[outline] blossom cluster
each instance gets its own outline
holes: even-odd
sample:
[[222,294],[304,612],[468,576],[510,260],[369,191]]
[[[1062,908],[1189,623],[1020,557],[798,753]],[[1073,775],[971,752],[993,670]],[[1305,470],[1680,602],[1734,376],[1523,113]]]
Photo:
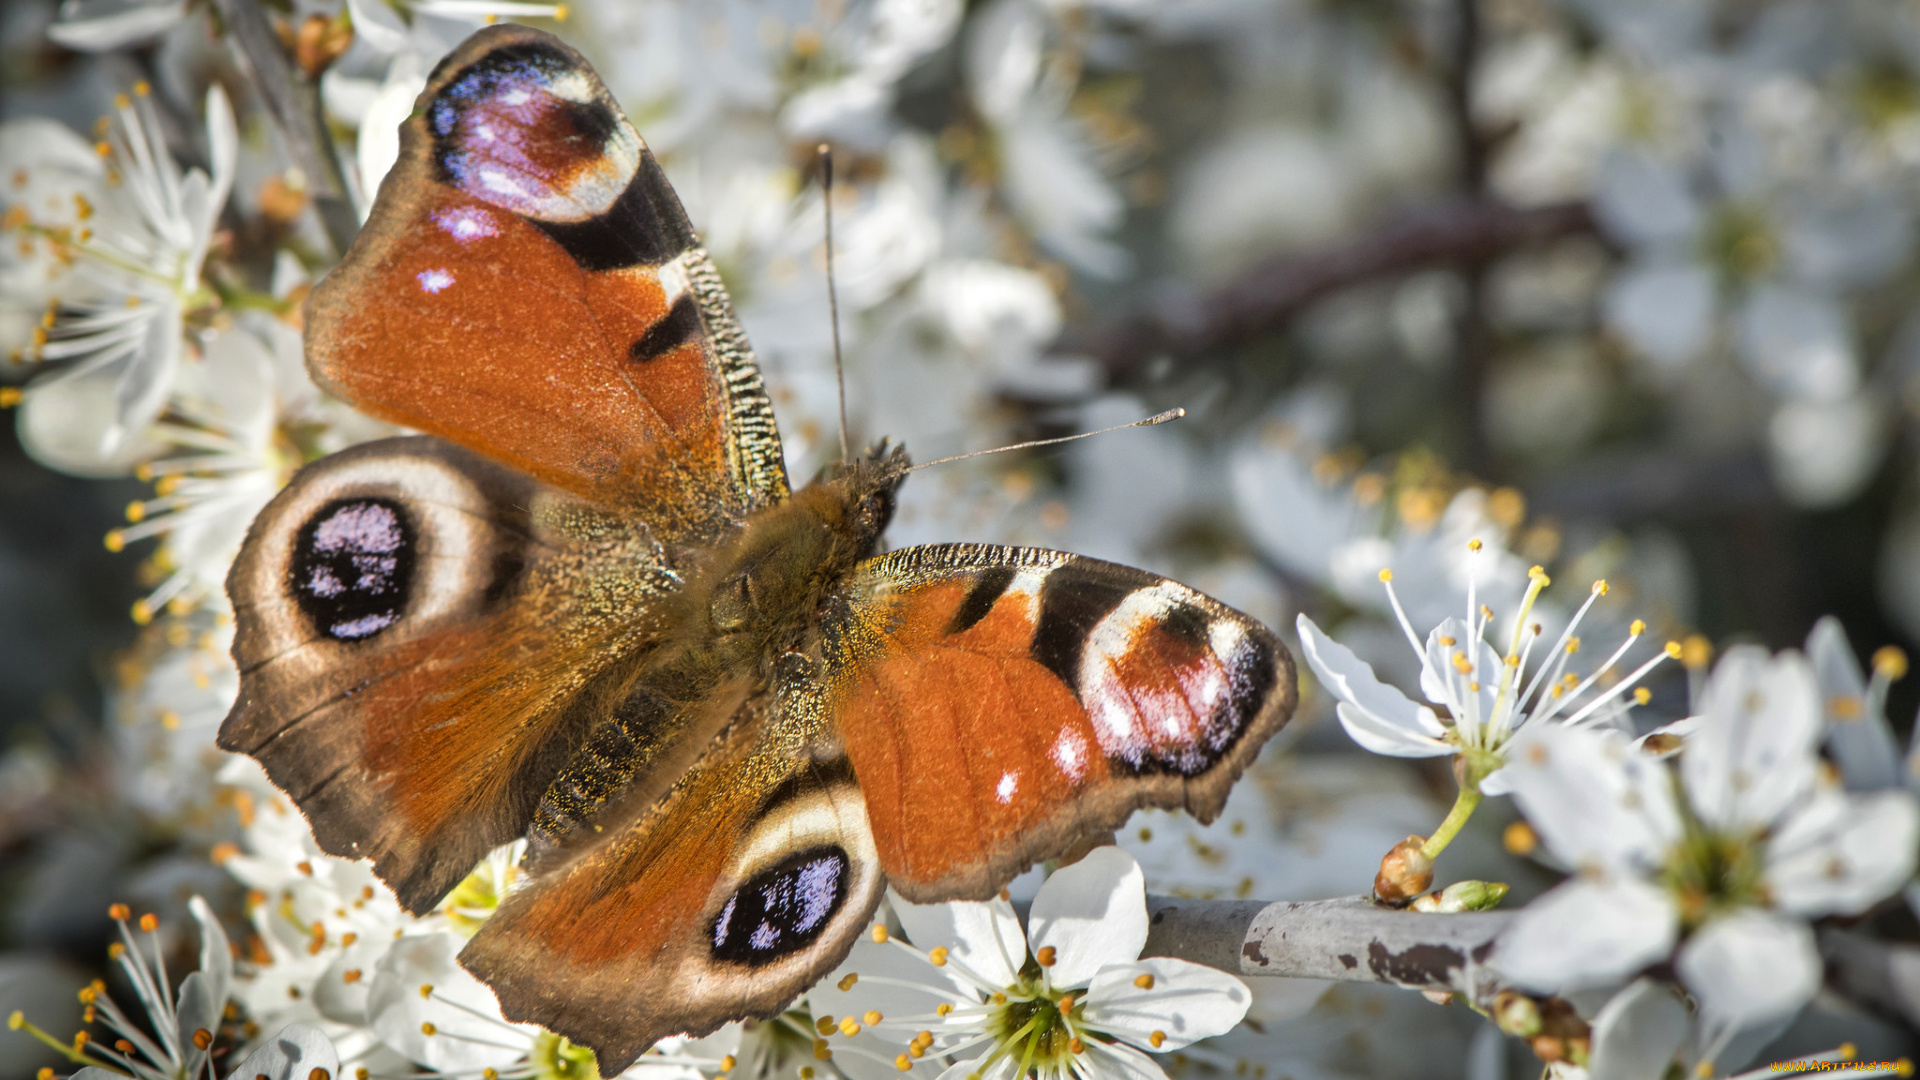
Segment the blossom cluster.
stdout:
[[[792,476],[810,476],[839,452],[842,367],[852,443],[904,432],[923,459],[1121,423],[1180,404],[1189,422],[943,465],[905,484],[889,543],[977,540],[1056,547],[1170,573],[1275,627],[1299,661],[1300,709],[1211,822],[1145,810],[1081,859],[1036,868],[989,903],[886,903],[844,964],[775,1018],[662,1041],[626,1073],[649,1080],[823,1080],[1396,1075],[1502,1077],[1543,1060],[1560,1080],[1728,1076],[1769,1055],[1810,1068],[1908,1055],[1920,1015],[1871,996],[1847,956],[1913,958],[1920,759],[1905,741],[1904,653],[1890,644],[1863,666],[1845,631],[1920,640],[1920,510],[1909,429],[1920,392],[1914,253],[1920,147],[1920,8],[1788,0],[1549,0],[1333,5],[1297,0],[299,0],[259,8],[266,36],[244,34],[228,0],[21,0],[0,22],[11,92],[0,112],[0,402],[35,468],[141,490],[118,521],[84,520],[126,569],[139,638],[105,670],[105,727],[17,740],[0,758],[0,897],[0,1054],[86,1076],[574,1078],[598,1073],[590,1051],[504,1015],[456,954],[520,879],[519,847],[495,851],[432,913],[408,914],[367,864],[321,853],[299,811],[255,766],[212,745],[238,687],[225,581],[253,517],[304,463],[395,430],[323,394],[304,368],[302,303],[350,243],[400,153],[397,133],[436,62],[480,26],[508,18],[554,31],[589,56],[672,180],[737,305],[776,404]],[[1149,953],[1148,892],[1198,903],[1358,895],[1408,920],[1492,911],[1508,922],[1446,1007],[1395,986],[1249,977]],[[843,325],[830,320],[819,144],[835,148],[832,271]],[[0,602],[32,574],[0,521]],[[108,925],[112,966],[88,969]]]

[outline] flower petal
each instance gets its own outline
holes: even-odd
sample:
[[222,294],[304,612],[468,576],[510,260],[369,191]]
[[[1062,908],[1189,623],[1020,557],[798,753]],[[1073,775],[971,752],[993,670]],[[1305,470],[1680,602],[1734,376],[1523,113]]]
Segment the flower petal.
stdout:
[[325,1070],[326,1075],[339,1076],[339,1057],[330,1040],[319,1030],[308,1025],[295,1023],[288,1025],[252,1053],[231,1072],[231,1076],[256,1078],[265,1077],[269,1080],[307,1080],[317,1070]]
[[1555,888],[1520,910],[1511,928],[1501,935],[1492,963],[1509,981],[1529,989],[1554,992],[1575,990],[1610,984],[1668,956],[1678,930],[1677,914],[1665,892],[1636,878],[1601,883],[1574,879]]
[[[856,942],[847,959],[808,993],[807,1000],[814,1018],[864,1017],[871,1011],[888,1018],[929,1017],[919,1027],[938,1029],[943,1021],[931,1019],[940,1004],[967,1005],[977,1004],[981,996],[970,986],[954,977],[951,964],[943,969],[893,944],[880,944],[864,938]],[[883,1057],[890,1059],[915,1036],[914,1028],[876,1027],[863,1021],[863,1030],[855,1039],[873,1038],[890,1045],[868,1047],[875,1050],[886,1049]],[[849,1055],[849,1064],[860,1055]],[[948,1017],[946,1024],[959,1023]]]
[[1739,1029],[1791,1017],[1811,999],[1820,986],[1822,968],[1811,930],[1800,920],[1756,909],[1746,909],[1714,920],[1695,933],[1680,951],[1675,970],[1699,1003],[1703,1021],[1717,1029]]
[[1820,734],[1821,708],[1812,669],[1798,653],[1786,652],[1772,658],[1758,646],[1737,646],[1729,650],[1711,674],[1701,698],[1701,724],[1680,759],[1689,800],[1707,825],[1729,833],[1767,827],[1813,783],[1817,765],[1813,750]]
[[1714,325],[1715,283],[1710,271],[1696,264],[1643,263],[1630,266],[1615,277],[1602,300],[1605,321],[1643,354],[1662,365],[1675,368],[1697,356],[1710,342]]
[[1432,709],[1415,703],[1398,690],[1378,681],[1369,666],[1349,649],[1332,640],[1303,613],[1296,622],[1303,654],[1327,691],[1340,702],[1337,713],[1348,734],[1365,749],[1378,754],[1405,757],[1437,756],[1452,753],[1454,748],[1440,739],[1446,732]]
[[1616,733],[1550,724],[1527,727],[1510,746],[1507,766],[1500,772],[1524,815],[1559,859],[1575,867],[1597,866],[1630,873],[1650,871],[1660,863],[1668,846],[1682,833],[1667,767],[1633,749],[1628,741]]
[[890,902],[911,943],[925,952],[943,946],[962,967],[993,988],[1004,988],[1017,982],[1019,969],[1026,959],[1026,937],[1009,903],[997,899],[987,902],[956,902],[927,905],[912,904],[890,893]]
[[1588,1069],[1590,1080],[1640,1080],[1664,1075],[1689,1032],[1686,1007],[1667,984],[1644,978],[1632,983],[1609,1000],[1593,1019]]
[[224,1006],[232,983],[233,959],[229,941],[217,917],[204,899],[196,894],[189,901],[189,910],[199,926],[201,935],[200,970],[207,977],[213,998],[219,1005]]
[[1883,709],[1868,711],[1866,679],[1840,621],[1827,615],[1816,623],[1806,642],[1806,651],[1813,670],[1825,717],[1825,740],[1849,790],[1861,791],[1892,787],[1899,783],[1900,755]]
[[1916,850],[1920,850],[1920,808],[1905,789],[1894,789],[1850,796],[1831,791],[1819,791],[1807,805],[1787,817],[1767,844],[1765,880],[1775,906],[1810,918],[1828,914],[1858,914],[1897,889],[1913,875]]
[[1079,861],[1056,871],[1040,886],[1029,915],[1030,943],[1036,957],[1046,948],[1054,949],[1054,962],[1045,974],[1055,987],[1085,986],[1105,965],[1134,961],[1144,946],[1148,931],[1144,877],[1137,862],[1127,852],[1112,846],[1096,848]]
[[99,3],[83,5],[63,4],[60,20],[47,28],[47,38],[64,47],[83,52],[101,52],[123,48],[155,37],[180,24],[186,16],[188,5],[182,0],[167,0],[159,3]]
[[1088,1073],[1100,1080],[1167,1080],[1166,1074],[1156,1062],[1145,1054],[1124,1043],[1111,1043],[1087,1042],[1086,1056],[1089,1060]]
[[[1111,965],[1101,969],[1088,985],[1084,1018],[1088,1024],[1143,1049],[1166,1051],[1181,1049],[1194,1041],[1228,1033],[1244,1018],[1253,999],[1247,985],[1230,974],[1179,959],[1151,958],[1129,964]],[[1158,1046],[1151,1039],[1156,1031],[1163,1036]]]

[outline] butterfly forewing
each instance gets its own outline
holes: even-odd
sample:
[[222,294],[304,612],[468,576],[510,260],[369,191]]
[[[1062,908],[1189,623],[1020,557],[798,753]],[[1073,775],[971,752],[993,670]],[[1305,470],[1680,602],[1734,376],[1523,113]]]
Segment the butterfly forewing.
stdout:
[[957,544],[904,549],[862,564],[847,585],[844,602],[826,628],[824,707],[832,713],[864,792],[879,856],[892,886],[912,900],[985,899],[1034,862],[1064,854],[1081,836],[1112,830],[1139,807],[1185,808],[1205,822],[1220,810],[1230,785],[1295,705],[1292,665],[1286,649],[1258,622],[1172,581],[1132,568],[1045,550]]
[[321,384],[377,416],[456,441],[557,487],[644,515],[663,536],[710,536],[715,526],[785,497],[787,484],[769,402],[723,288],[656,161],[583,58],[553,37],[503,25],[478,33],[437,68],[402,131],[402,152],[354,249],[314,291],[308,318],[309,364]]

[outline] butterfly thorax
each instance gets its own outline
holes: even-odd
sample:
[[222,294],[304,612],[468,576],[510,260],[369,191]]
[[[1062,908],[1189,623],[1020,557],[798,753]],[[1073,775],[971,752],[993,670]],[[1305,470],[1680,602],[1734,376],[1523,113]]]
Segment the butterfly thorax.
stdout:
[[710,547],[675,603],[677,627],[646,661],[615,713],[588,733],[585,748],[555,778],[535,811],[532,833],[536,860],[592,839],[613,824],[643,814],[668,793],[634,782],[641,776],[677,777],[685,768],[666,767],[665,756],[687,747],[705,747],[732,729],[778,720],[763,705],[781,663],[806,663],[817,651],[822,612],[856,564],[874,554],[891,515],[904,457],[896,453],[859,459],[834,468],[789,498],[755,513],[725,542]]

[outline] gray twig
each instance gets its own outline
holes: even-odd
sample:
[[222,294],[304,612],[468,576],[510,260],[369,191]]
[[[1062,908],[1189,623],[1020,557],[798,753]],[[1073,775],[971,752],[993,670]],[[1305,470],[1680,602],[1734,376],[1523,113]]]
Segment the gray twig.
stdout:
[[262,5],[255,0],[215,0],[216,8],[254,76],[254,82],[285,139],[293,164],[304,172],[310,194],[329,238],[341,255],[346,252],[358,230],[358,220],[347,193],[345,178],[326,130],[317,82],[298,75],[290,66]]
[[1199,296],[1177,288],[1153,288],[1136,313],[1109,325],[1070,331],[1058,346],[1059,351],[1093,357],[1103,365],[1110,383],[1118,386],[1140,378],[1153,360],[1162,356],[1190,358],[1223,349],[1279,330],[1308,306],[1344,288],[1367,281],[1441,265],[1486,260],[1517,249],[1572,234],[1592,231],[1592,219],[1584,202],[1524,208],[1476,196],[1405,214],[1348,244],[1317,253],[1261,263],[1218,292]]
[[[1176,957],[1245,976],[1272,976],[1383,983],[1411,989],[1453,992],[1484,1008],[1504,989],[1486,962],[1515,913],[1502,911],[1449,914],[1428,914],[1384,908],[1363,896],[1303,902],[1193,900],[1162,896],[1148,896],[1150,934],[1142,955]],[[1818,935],[1830,987],[1863,1006],[1910,1027],[1920,1028],[1920,946],[1889,942],[1829,926]]]
[[1305,902],[1211,901],[1149,896],[1150,933],[1144,955],[1178,957],[1238,974],[1381,982],[1413,989],[1457,992],[1476,1002],[1487,1002],[1499,989],[1484,962],[1513,915],[1506,912],[1427,914],[1385,908],[1362,896]]

